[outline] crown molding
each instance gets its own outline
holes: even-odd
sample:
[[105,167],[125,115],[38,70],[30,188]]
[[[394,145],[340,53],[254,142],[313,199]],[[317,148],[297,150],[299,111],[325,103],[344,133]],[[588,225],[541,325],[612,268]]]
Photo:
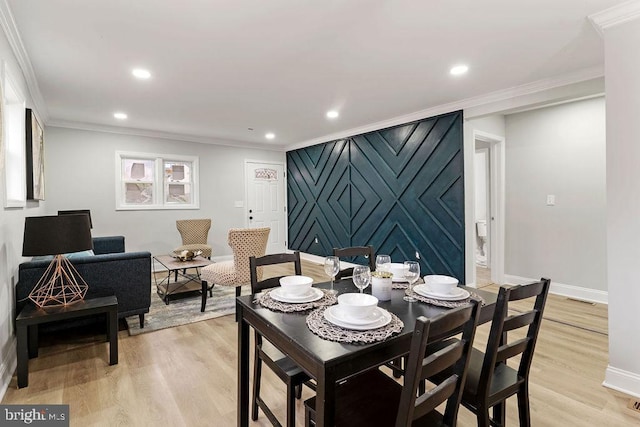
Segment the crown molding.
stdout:
[[322,143],[341,139],[370,132],[443,114],[458,110],[462,110],[533,94],[568,85],[598,78],[604,76],[604,69],[601,65],[551,78],[541,80],[514,87],[504,89],[478,96],[445,104],[362,126],[286,146],[287,151],[293,150]]
[[43,98],[30,60],[23,43],[18,29],[9,5],[6,0],[0,0],[0,25],[4,31],[24,77],[35,109],[44,125],[48,124],[49,116],[48,110]]
[[185,142],[189,142],[213,145],[226,146],[236,148],[245,148],[258,149],[272,151],[284,152],[286,148],[282,145],[270,145],[240,141],[220,139],[216,138],[151,130],[135,128],[102,125],[91,123],[50,119],[47,126],[52,127],[64,128],[107,133],[163,139]]
[[640,17],[640,0],[631,0],[590,15],[589,14],[588,18],[598,33],[602,36],[604,35],[604,30],[638,18]]

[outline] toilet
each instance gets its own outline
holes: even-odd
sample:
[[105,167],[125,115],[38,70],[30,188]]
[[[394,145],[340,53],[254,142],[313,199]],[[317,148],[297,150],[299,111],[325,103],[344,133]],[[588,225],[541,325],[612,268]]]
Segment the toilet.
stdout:
[[486,265],[486,253],[485,249],[487,234],[487,227],[486,220],[478,220],[476,223],[477,245],[476,258],[477,263],[481,265]]

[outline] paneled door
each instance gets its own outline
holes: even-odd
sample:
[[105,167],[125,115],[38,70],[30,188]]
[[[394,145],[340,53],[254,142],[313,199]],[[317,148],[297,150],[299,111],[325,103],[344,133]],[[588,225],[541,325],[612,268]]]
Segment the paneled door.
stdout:
[[267,249],[267,253],[277,253],[286,251],[286,216],[284,194],[285,181],[284,176],[284,165],[280,163],[266,163],[245,161],[246,179],[247,204],[245,208],[248,228],[271,227]]

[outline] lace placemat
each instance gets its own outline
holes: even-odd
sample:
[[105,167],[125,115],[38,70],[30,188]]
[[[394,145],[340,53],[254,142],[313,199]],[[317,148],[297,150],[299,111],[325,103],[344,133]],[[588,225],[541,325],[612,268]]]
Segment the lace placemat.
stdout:
[[408,283],[406,282],[392,282],[392,289],[398,289],[403,290],[408,288]]
[[337,296],[324,289],[319,289],[323,292],[324,296],[318,300],[306,303],[289,303],[283,302],[273,299],[270,295],[271,290],[269,290],[264,293],[259,295],[254,301],[264,307],[274,311],[287,312],[302,312],[321,307],[333,305],[337,303]]
[[410,291],[407,289],[405,292],[406,295],[415,297],[419,301],[429,304],[442,307],[453,308],[461,306],[469,303],[470,299],[473,298],[479,300],[481,303],[481,305],[485,305],[484,299],[479,295],[473,292],[470,292],[470,296],[466,299],[454,301],[449,301],[441,300],[433,298],[426,297],[417,293],[412,290]]
[[324,318],[324,312],[328,307],[323,307],[313,311],[307,316],[306,323],[311,331],[322,338],[332,341],[354,344],[367,344],[386,340],[388,338],[401,332],[405,325],[395,314],[391,313],[391,322],[385,326],[375,329],[363,331],[352,330],[340,327],[331,323]]

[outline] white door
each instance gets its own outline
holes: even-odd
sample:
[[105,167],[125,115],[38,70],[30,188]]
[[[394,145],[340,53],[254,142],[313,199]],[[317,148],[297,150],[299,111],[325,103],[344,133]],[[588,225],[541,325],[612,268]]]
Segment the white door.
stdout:
[[271,227],[267,249],[267,253],[277,253],[286,251],[286,215],[284,193],[285,184],[284,167],[283,163],[264,163],[245,161],[246,179],[247,205],[245,209],[248,227],[256,228],[261,227]]

